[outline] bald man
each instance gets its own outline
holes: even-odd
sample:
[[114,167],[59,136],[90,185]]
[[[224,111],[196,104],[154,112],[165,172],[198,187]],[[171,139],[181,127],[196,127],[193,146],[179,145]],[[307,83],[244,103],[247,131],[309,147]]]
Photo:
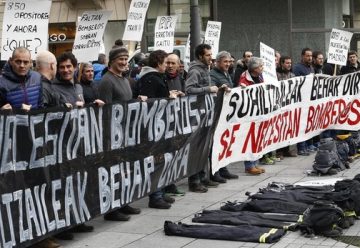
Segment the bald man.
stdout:
[[169,91],[173,91],[174,90],[178,91],[185,92],[185,83],[183,79],[179,73],[180,64],[180,60],[178,56],[178,55],[172,53],[168,55],[167,60],[166,79],[168,86]]
[[52,86],[51,81],[55,78],[57,70],[57,61],[55,55],[48,51],[42,51],[37,54],[36,61],[36,69],[41,75],[41,81],[43,89],[42,95],[44,107],[48,107],[61,106],[71,107],[71,104],[67,104],[60,94],[53,90]]

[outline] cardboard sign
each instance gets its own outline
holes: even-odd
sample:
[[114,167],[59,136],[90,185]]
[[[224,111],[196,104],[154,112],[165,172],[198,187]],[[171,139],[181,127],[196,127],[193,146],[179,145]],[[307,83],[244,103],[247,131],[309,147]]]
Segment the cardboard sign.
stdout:
[[46,50],[48,49],[48,28],[49,14],[51,6],[51,1],[45,0],[10,0],[6,2],[4,11],[2,35],[1,60],[7,60],[12,56],[12,52],[18,47],[24,47],[30,50],[32,58],[34,59],[39,51]]
[[141,41],[144,27],[144,23],[148,7],[149,7],[150,1],[151,0],[132,0],[129,10],[128,16],[122,40],[137,41]]
[[212,58],[215,59],[217,54],[219,50],[219,44],[221,29],[221,22],[212,21],[208,21],[206,30],[205,35],[204,43],[210,45],[212,48]]
[[156,22],[155,26],[154,45],[154,50],[163,50],[168,53],[169,53],[173,52],[174,42],[174,36],[177,17],[178,16],[158,16]]
[[332,29],[331,36],[330,34],[330,39],[328,53],[328,58],[327,62],[329,63],[341,65],[346,65],[347,61],[347,56],[350,45],[351,40],[353,33],[346,31],[336,29]]
[[79,19],[74,43],[72,51],[75,56],[79,62],[86,62],[98,60],[97,59],[101,48],[103,35],[108,20],[111,15],[112,11],[90,11],[88,12],[84,12]]
[[263,59],[264,64],[263,73],[264,82],[276,82],[278,81],[276,72],[275,57],[275,53],[274,49],[261,42],[260,43],[260,58]]

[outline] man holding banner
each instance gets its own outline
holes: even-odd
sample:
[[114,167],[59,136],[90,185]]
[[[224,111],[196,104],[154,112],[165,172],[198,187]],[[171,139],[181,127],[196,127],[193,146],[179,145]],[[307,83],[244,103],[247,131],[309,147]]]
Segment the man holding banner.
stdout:
[[[185,84],[187,94],[217,93],[219,87],[215,86],[211,86],[211,78],[209,72],[209,68],[212,62],[212,55],[211,46],[206,44],[199,44],[195,49],[195,60],[190,63],[187,78]],[[217,187],[218,183],[212,181],[205,178],[206,172],[202,171],[193,175],[189,176],[188,180],[189,186],[189,190],[193,192],[204,193],[208,191],[207,187]]]
[[[293,69],[295,76],[304,76],[315,73],[314,72],[314,70],[312,66],[312,50],[309,48],[303,48],[301,54],[301,62],[295,65]],[[298,151],[298,155],[303,156],[309,156],[310,152],[314,152],[315,148],[312,143],[312,139],[303,142],[299,142],[297,145]]]
[[[126,102],[132,99],[132,93],[129,82],[122,74],[127,70],[129,53],[127,49],[123,47],[118,47],[113,49],[109,53],[109,67],[107,72],[103,76],[99,86],[99,98],[106,103],[119,102]],[[140,209],[131,207],[129,205],[125,205],[120,208],[105,214],[104,217],[105,220],[116,221],[128,221],[131,217],[127,214],[138,214],[142,211]]]
[[[251,85],[261,83],[263,83],[262,70],[263,72],[263,63],[262,59],[255,57],[251,57],[249,60],[247,65],[248,69],[240,75],[239,86],[243,87],[244,88]],[[257,167],[257,160],[253,160],[255,161],[244,161],[245,171],[247,173],[251,175],[258,175],[265,172],[265,169],[261,168],[262,167]]]
[[3,73],[0,79],[0,106],[2,110],[9,110],[14,108],[19,109],[23,109],[27,111],[31,109],[36,109],[42,107],[43,104],[42,99],[41,78],[40,74],[34,71],[30,70],[32,63],[30,51],[23,47],[18,47],[13,51],[12,56],[5,65],[3,69]]

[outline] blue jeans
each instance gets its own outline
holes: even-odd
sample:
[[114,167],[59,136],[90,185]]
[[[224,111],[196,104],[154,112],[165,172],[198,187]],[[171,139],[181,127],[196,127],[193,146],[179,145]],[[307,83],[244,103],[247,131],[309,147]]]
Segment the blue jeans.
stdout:
[[245,169],[249,169],[255,167],[257,163],[257,160],[253,161],[244,161],[244,163]]
[[298,152],[306,152],[307,150],[307,146],[306,141],[298,143],[297,142],[297,146]]
[[157,190],[159,191],[156,191],[149,195],[149,200],[151,201],[155,201],[163,198],[163,191],[161,190]]

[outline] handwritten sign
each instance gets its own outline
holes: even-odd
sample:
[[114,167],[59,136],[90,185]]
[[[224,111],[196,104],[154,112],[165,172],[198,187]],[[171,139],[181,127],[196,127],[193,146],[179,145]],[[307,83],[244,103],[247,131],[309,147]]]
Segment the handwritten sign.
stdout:
[[261,42],[260,43],[260,58],[263,59],[264,64],[263,73],[264,81],[267,82],[276,82],[278,81],[276,72],[275,57],[275,53],[274,49]]
[[173,51],[174,43],[174,35],[177,17],[178,16],[158,16],[156,22],[155,26],[154,45],[154,50],[164,50],[165,52],[170,53]]
[[142,35],[144,27],[144,23],[146,15],[147,10],[149,6],[150,0],[132,0],[129,10],[128,16],[123,36],[123,40],[137,41],[141,41],[142,39]]
[[341,65],[346,65],[347,61],[347,55],[350,45],[350,43],[353,33],[341,30],[336,29],[332,29],[331,36],[330,34],[330,39],[328,53],[328,63],[336,64]]
[[84,12],[79,19],[74,43],[72,52],[78,60],[78,62],[87,62],[97,60],[101,47],[103,34],[109,17],[110,17],[112,11],[91,11],[87,12]]
[[12,56],[12,52],[18,47],[24,47],[30,50],[32,58],[35,58],[37,52],[48,49],[48,29],[49,13],[51,5],[51,1],[45,0],[10,0],[6,2],[4,11],[2,36],[1,59],[6,60]]
[[219,48],[219,44],[221,29],[221,22],[212,21],[208,21],[206,30],[205,35],[204,43],[210,45],[212,48],[212,55],[213,59],[215,58],[218,52]]

